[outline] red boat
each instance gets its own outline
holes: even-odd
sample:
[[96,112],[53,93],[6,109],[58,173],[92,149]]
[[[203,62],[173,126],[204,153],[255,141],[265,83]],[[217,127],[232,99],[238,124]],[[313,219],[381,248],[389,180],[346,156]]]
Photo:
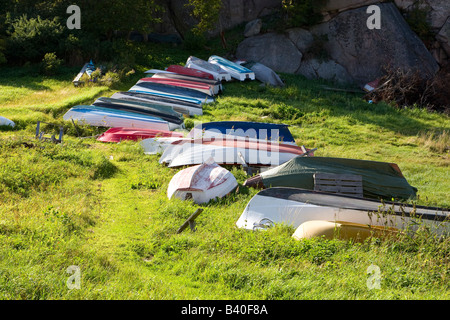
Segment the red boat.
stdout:
[[179,87],[183,87],[192,89],[197,90],[206,94],[210,95],[214,95],[215,93],[212,86],[204,83],[186,80],[172,79],[165,78],[149,77],[144,77],[146,78],[141,78],[140,81],[150,82],[157,83],[166,84]]
[[178,65],[170,65],[170,66],[166,68],[166,71],[192,76],[209,79],[214,79],[214,76],[211,74],[206,72],[191,68],[185,67]]
[[150,129],[142,129],[119,127],[114,127],[109,129],[97,138],[98,141],[107,142],[119,142],[123,140],[135,140],[133,141],[141,140],[149,138],[162,137],[178,137],[182,138],[183,134],[179,132],[168,131],[164,130]]

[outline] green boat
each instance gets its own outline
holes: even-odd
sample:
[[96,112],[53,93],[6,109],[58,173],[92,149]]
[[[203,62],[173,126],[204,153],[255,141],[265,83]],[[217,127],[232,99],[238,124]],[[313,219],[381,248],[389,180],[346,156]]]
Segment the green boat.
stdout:
[[366,198],[407,200],[415,198],[417,189],[409,184],[396,164],[383,162],[364,160],[325,157],[296,157],[279,166],[268,170],[248,179],[244,183],[245,186],[264,188],[277,187],[290,187],[314,190],[314,175],[318,173],[336,174],[357,175],[362,177],[362,182],[363,196]]

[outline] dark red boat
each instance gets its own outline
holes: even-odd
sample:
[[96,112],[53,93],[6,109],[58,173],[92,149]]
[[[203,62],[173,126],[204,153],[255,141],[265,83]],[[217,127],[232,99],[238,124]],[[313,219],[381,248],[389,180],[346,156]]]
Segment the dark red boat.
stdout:
[[149,138],[162,137],[178,137],[182,138],[183,134],[179,132],[170,131],[153,129],[143,129],[131,128],[119,127],[115,127],[109,129],[97,138],[98,141],[107,142],[119,142],[123,140],[135,140],[133,141],[141,140]]
[[192,76],[209,79],[214,79],[214,77],[212,74],[202,71],[192,68],[185,67],[178,65],[170,65],[170,66],[166,68],[166,71]]

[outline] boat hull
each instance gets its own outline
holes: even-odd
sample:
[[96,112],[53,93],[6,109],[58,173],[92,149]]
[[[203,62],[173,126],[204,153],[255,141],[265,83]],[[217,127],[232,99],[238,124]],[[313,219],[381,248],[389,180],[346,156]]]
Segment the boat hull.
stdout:
[[165,130],[169,130],[169,123],[160,118],[137,114],[136,113],[120,111],[112,109],[84,105],[86,106],[80,105],[72,108],[64,114],[63,118],[66,122],[72,120],[82,124],[101,127],[126,127],[148,129]]
[[189,68],[178,65],[171,65],[166,68],[167,72],[168,71],[179,74],[184,75],[201,78],[208,79],[214,79],[213,75],[207,72],[204,72],[197,69]]
[[160,159],[160,163],[168,163],[168,167],[176,167],[188,165],[194,165],[202,163],[211,156],[217,164],[238,165],[244,165],[270,167],[277,166],[293,158],[304,154],[303,149],[299,147],[290,145],[266,142],[255,139],[249,139],[237,137],[228,138],[194,139],[183,139],[173,142],[166,147]]
[[151,103],[153,104],[164,105],[172,107],[174,111],[184,114],[195,115],[203,115],[202,104],[200,103],[194,103],[177,99],[174,99],[157,95],[153,95],[148,93],[142,93],[126,91],[124,92],[117,92],[112,95],[111,98],[133,101]]
[[190,68],[196,69],[201,71],[209,73],[213,75],[214,79],[221,81],[229,81],[231,80],[231,76],[229,73],[225,72],[218,66],[214,64],[212,64],[206,61],[193,56],[190,56],[187,60],[185,66],[185,67]]
[[382,202],[372,199],[359,198],[295,188],[279,188],[266,189],[260,192],[251,199],[236,223],[237,227],[254,230],[267,228],[275,224],[286,224],[296,229],[305,222],[318,220],[323,221],[337,222],[344,221],[362,225],[391,228],[401,230],[414,230],[422,223],[440,234],[448,233],[450,229],[450,212],[444,209],[406,205],[392,202]]
[[112,142],[116,143],[120,142],[124,140],[130,140],[135,141],[152,138],[159,137],[183,137],[183,134],[178,132],[162,130],[144,129],[118,127],[113,128],[109,129],[97,138],[98,141],[107,142]]
[[144,102],[137,102],[118,99],[101,97],[96,100],[92,105],[97,107],[101,107],[106,108],[123,111],[132,112],[138,114],[153,116],[160,118],[168,122],[171,130],[184,127],[184,120],[183,115],[173,110],[173,108],[169,106],[164,106],[146,103]]
[[205,137],[203,138],[215,137],[219,135],[227,135],[252,138],[255,139],[264,140],[286,144],[296,145],[295,140],[286,124],[279,124],[241,121],[215,121],[211,122],[203,123],[194,127],[187,136],[194,138],[198,138]]
[[169,85],[155,83],[143,82],[141,81],[131,87],[129,91],[134,92],[148,93],[161,96],[190,102],[199,103],[211,103],[215,101],[213,97],[191,89],[171,86]]
[[212,96],[219,93],[214,91],[212,87],[208,85],[196,82],[190,81],[173,79],[163,78],[145,77],[147,78],[141,78],[140,81],[148,82],[165,84],[179,87],[193,89],[208,95]]
[[184,169],[175,174],[169,183],[167,191],[167,195],[170,200],[173,197],[183,200],[191,199],[198,204],[206,203],[213,199],[220,198],[225,196],[237,187],[238,184],[233,174],[215,163],[212,159],[208,159],[205,163]]
[[248,80],[254,80],[255,78],[255,74],[253,71],[233,62],[226,59],[222,57],[214,55],[213,55],[209,57],[208,62],[217,65],[223,69],[227,72],[234,78],[241,81]]

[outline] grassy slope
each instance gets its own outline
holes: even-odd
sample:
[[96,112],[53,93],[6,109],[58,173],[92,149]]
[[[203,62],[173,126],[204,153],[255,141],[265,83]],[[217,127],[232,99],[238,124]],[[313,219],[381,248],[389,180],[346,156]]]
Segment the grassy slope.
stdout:
[[[37,120],[62,123],[62,114],[72,105],[92,102],[97,96],[108,96],[119,90],[127,90],[142,74],[145,68],[161,68],[173,63],[183,63],[190,53],[178,49],[154,46],[144,53],[146,64],[136,68],[138,73],[116,88],[98,87],[73,88],[71,80],[78,70],[70,70],[54,79],[31,75],[25,70],[19,75],[10,69],[0,70],[0,114],[13,120],[19,125],[13,130],[1,130],[0,178],[1,182],[0,235],[0,299],[320,299],[449,299],[449,242],[437,242],[427,236],[390,243],[375,241],[363,244],[318,239],[295,242],[290,228],[278,227],[263,233],[237,230],[234,225],[248,201],[258,191],[243,187],[226,198],[203,206],[204,212],[197,218],[197,232],[186,231],[177,236],[176,230],[198,206],[193,203],[166,199],[166,188],[176,169],[159,166],[157,156],[144,156],[136,143],[103,144],[91,139],[78,139],[68,123],[64,146],[36,142],[33,138]],[[289,123],[298,143],[318,148],[317,155],[397,162],[410,184],[420,189],[418,203],[450,207],[449,153],[442,146],[450,130],[450,118],[416,109],[399,110],[383,103],[375,105],[364,102],[360,95],[323,90],[321,81],[309,81],[297,76],[283,74],[287,87],[280,89],[263,87],[257,82],[225,83],[225,92],[213,105],[205,107],[204,115],[190,120],[201,121],[234,119]],[[65,270],[72,265],[80,266],[82,274],[81,290],[68,290],[66,284],[69,275]],[[382,280],[380,290],[369,290],[367,268],[372,264],[380,266]],[[246,178],[240,169],[232,169],[241,184]],[[435,139],[428,138],[429,132],[437,132]],[[197,55],[204,58],[210,53],[204,52]]]

